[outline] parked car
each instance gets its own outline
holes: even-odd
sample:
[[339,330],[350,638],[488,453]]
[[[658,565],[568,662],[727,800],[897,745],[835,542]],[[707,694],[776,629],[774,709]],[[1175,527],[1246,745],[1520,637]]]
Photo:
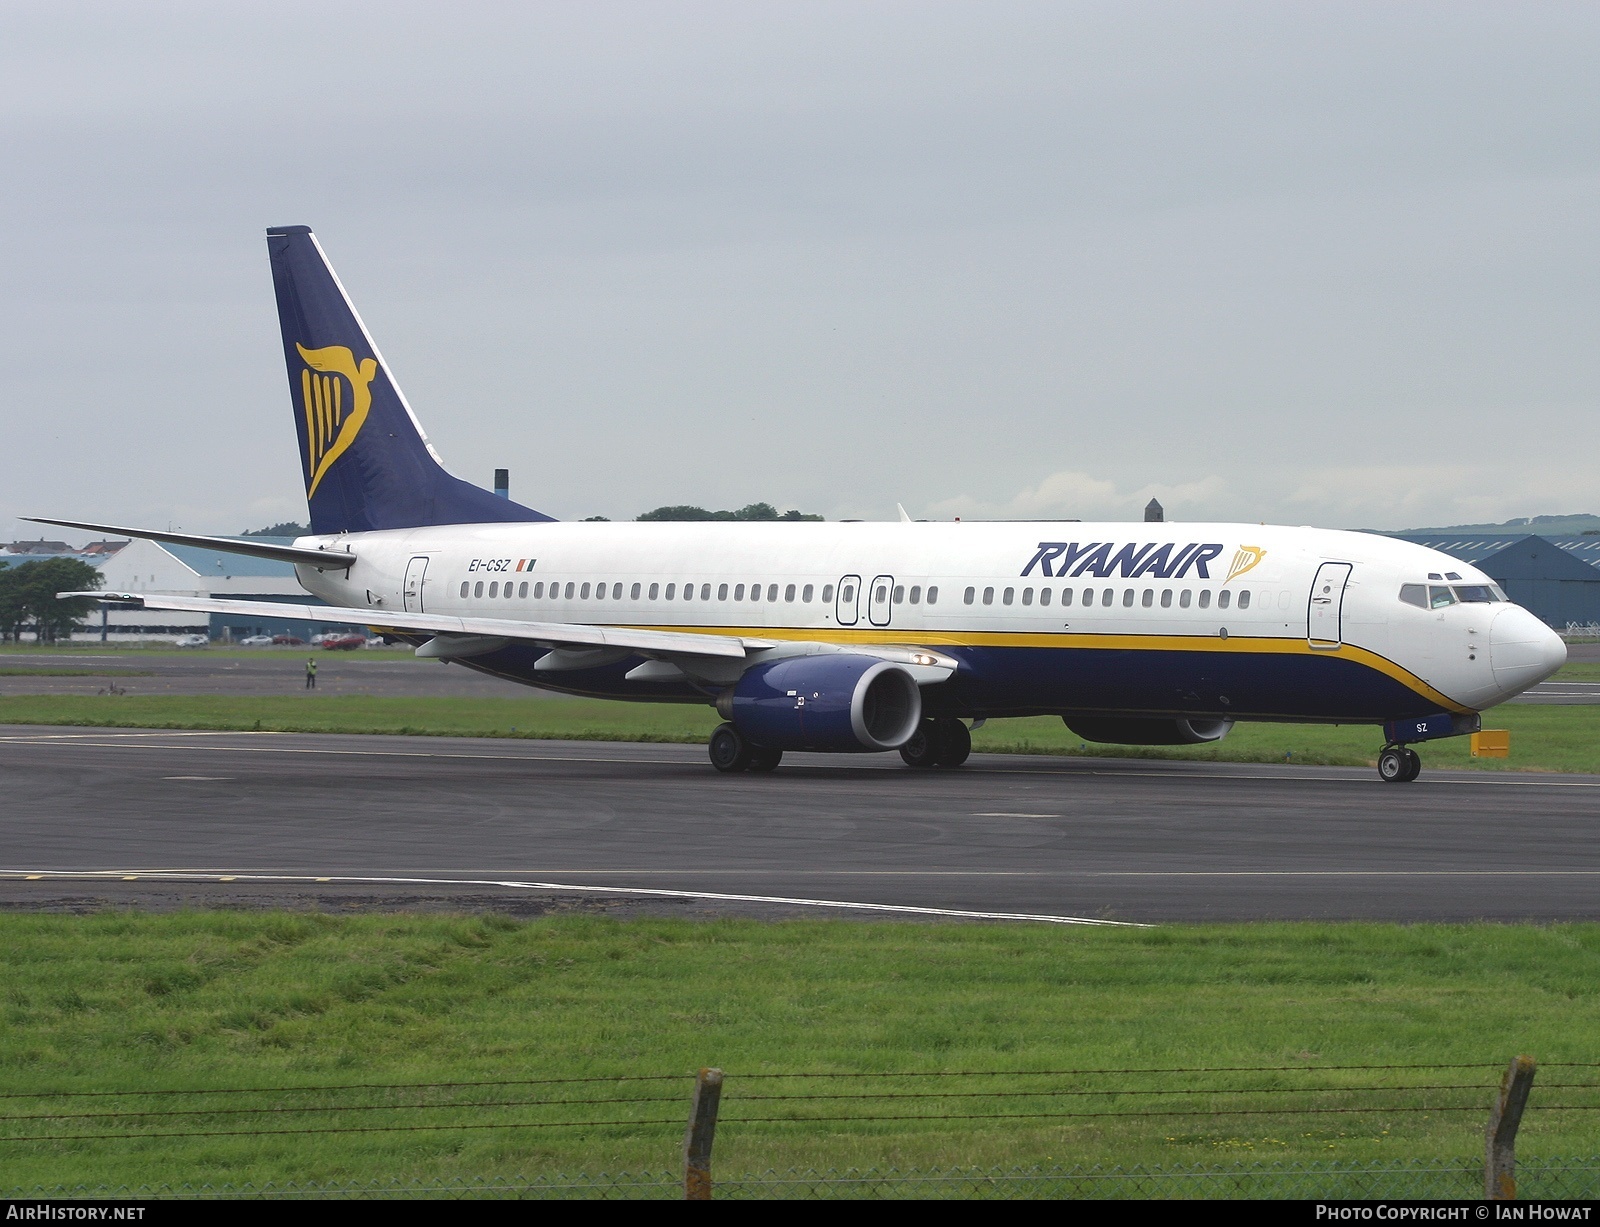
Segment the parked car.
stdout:
[[238,642],[241,646],[270,646],[275,642],[274,637],[269,635],[255,635],[240,639]]
[[275,645],[300,646],[304,644],[304,640],[296,636],[288,634],[279,634],[271,637],[271,642]]
[[367,641],[366,636],[358,634],[329,634],[321,637],[320,647],[325,650],[354,650],[365,646]]
[[204,634],[190,634],[179,637],[175,642],[175,646],[182,648],[201,648],[208,647],[210,643],[209,636]]

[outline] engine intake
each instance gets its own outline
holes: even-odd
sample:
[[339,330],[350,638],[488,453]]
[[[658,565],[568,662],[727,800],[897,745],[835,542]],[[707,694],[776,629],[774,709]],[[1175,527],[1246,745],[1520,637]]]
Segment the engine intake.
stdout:
[[893,750],[906,743],[918,729],[922,716],[921,691],[910,672],[898,664],[859,654],[839,653],[789,658],[755,666],[717,700],[718,712],[737,725],[750,742],[773,749],[857,752]]
[[1102,718],[1062,717],[1069,730],[1088,741],[1112,744],[1144,745],[1176,745],[1199,744],[1221,740],[1233,727],[1233,720],[1214,718],[1157,719],[1112,717]]

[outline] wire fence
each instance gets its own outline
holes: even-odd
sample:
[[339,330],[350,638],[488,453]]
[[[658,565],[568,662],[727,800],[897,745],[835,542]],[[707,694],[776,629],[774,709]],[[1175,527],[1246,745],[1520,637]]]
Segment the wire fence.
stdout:
[[[1482,1163],[1466,1157],[1369,1161],[1247,1160],[1210,1164],[810,1169],[770,1170],[717,1177],[716,1197],[746,1200],[916,1199],[961,1200],[1096,1199],[1479,1200],[1483,1192]],[[50,1199],[126,1201],[228,1199],[339,1200],[681,1200],[683,1177],[677,1172],[625,1172],[514,1177],[98,1186],[37,1186],[0,1191],[13,1200]],[[1600,1156],[1522,1160],[1518,1166],[1519,1197],[1554,1200],[1600,1199]]]
[[[1326,1128],[1376,1137],[1427,1121],[1417,1140],[1439,1145],[1441,1130],[1478,1133],[1501,1084],[1503,1065],[1458,1063],[949,1071],[759,1071],[721,1075],[711,1128],[776,1155],[823,1135],[882,1136],[1072,1130],[1079,1139],[1095,1132],[1147,1152],[1158,1124],[1160,1139],[1209,1129],[1260,1134],[1283,1128]],[[23,1090],[0,1091],[0,1161],[151,1142],[255,1139],[283,1159],[303,1137],[310,1152],[323,1137],[490,1137],[504,1150],[522,1139],[599,1140],[659,1148],[683,1135],[697,1084],[693,1075],[665,1074],[392,1083],[328,1083],[286,1086]],[[1289,1159],[1218,1165],[799,1170],[716,1176],[717,1197],[1241,1197],[1478,1197],[1484,1189],[1484,1161],[1470,1158],[1338,1163]],[[681,1197],[684,1174],[625,1173],[472,1180],[162,1186],[142,1190],[36,1189],[20,1196],[283,1197]],[[1600,1063],[1545,1063],[1530,1114],[1587,1121],[1600,1109]],[[1546,1159],[1518,1163],[1517,1183],[1524,1196],[1589,1197],[1599,1192],[1600,1159]]]

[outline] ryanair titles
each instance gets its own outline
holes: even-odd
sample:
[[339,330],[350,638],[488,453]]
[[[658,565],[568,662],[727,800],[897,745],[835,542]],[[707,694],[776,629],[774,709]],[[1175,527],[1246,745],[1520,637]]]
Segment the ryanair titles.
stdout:
[[1187,578],[1191,573],[1198,579],[1211,579],[1207,565],[1224,553],[1225,546],[1219,543],[1192,543],[1180,546],[1175,543],[1143,544],[1039,542],[1037,552],[1022,570],[1021,577],[1028,577],[1036,567],[1045,578],[1092,576],[1102,579],[1117,576],[1130,579],[1147,576],[1162,580]]

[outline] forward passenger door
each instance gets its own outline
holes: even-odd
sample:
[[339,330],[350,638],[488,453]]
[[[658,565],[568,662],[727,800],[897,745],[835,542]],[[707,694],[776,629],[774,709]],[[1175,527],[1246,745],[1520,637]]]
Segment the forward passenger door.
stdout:
[[403,607],[406,612],[425,612],[423,605],[423,590],[428,560],[427,556],[419,556],[411,559],[408,565],[405,577],[403,591]]
[[1332,650],[1342,646],[1342,603],[1347,581],[1352,570],[1352,563],[1327,562],[1320,565],[1313,583],[1308,606],[1308,643],[1313,649]]

